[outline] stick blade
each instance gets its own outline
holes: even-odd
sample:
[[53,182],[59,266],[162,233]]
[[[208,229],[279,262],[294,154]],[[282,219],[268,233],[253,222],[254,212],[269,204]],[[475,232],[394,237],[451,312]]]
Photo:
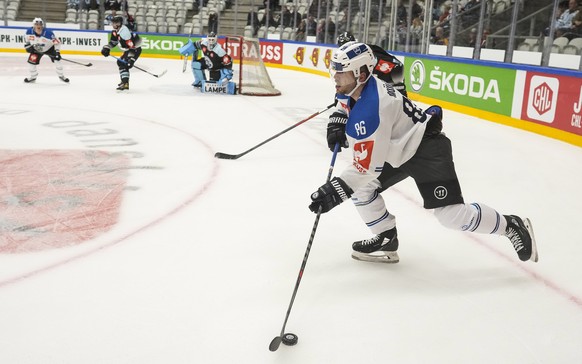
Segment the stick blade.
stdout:
[[282,337],[280,336],[276,336],[271,342],[269,346],[269,350],[272,352],[276,351],[279,347],[282,341]]
[[237,159],[237,156],[235,155],[218,152],[216,153],[215,154],[215,158],[222,159]]
[[94,65],[91,63],[89,63],[84,66],[89,67],[90,67]]
[[158,78],[160,78],[166,74],[167,70],[166,68],[165,70],[164,70],[159,74],[155,76]]

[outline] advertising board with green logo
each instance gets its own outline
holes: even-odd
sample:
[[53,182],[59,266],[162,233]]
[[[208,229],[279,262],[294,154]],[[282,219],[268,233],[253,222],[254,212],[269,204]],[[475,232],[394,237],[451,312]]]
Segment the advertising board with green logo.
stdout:
[[441,60],[412,57],[406,57],[405,62],[407,90],[425,96],[504,115],[510,116],[512,107],[513,91],[516,75],[516,70],[490,67],[466,63],[449,62]]
[[[140,34],[142,41],[142,50],[144,54],[152,54],[179,57],[178,49],[188,42],[188,37],[186,36],[160,35]],[[192,38],[193,42],[201,38]]]

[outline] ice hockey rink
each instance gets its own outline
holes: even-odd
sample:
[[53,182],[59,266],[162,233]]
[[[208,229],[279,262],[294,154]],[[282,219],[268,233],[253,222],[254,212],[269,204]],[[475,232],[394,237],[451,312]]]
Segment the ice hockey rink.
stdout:
[[[383,194],[398,223],[400,264],[364,263],[351,259],[351,242],[371,236],[349,201],[322,216],[286,329],[299,337],[298,345],[269,352],[269,342],[279,335],[316,216],[307,209],[310,194],[325,182],[332,156],[325,143],[327,111],[237,160],[216,160],[214,152],[239,154],[332,103],[333,84],[325,77],[273,68],[268,70],[282,97],[261,97],[202,94],[191,87],[192,72],[182,73],[182,61],[142,58],[135,64],[154,73],[168,70],[160,79],[133,68],[129,92],[114,91],[119,80],[114,58],[63,55],[70,60],[93,63],[91,68],[63,62],[70,84],[60,82],[49,59],[42,59],[36,84],[22,82],[28,74],[25,54],[0,55],[1,214],[0,261],[0,364],[79,363],[249,363],[407,363],[539,364],[582,363],[582,150],[578,147],[532,133],[445,110],[444,131],[452,139],[456,166],[466,202],[486,203],[504,213],[530,217],[536,233],[540,262],[520,262],[507,238],[448,231],[425,209],[413,181],[406,180]],[[351,161],[345,151],[339,154],[334,173],[339,174]]]

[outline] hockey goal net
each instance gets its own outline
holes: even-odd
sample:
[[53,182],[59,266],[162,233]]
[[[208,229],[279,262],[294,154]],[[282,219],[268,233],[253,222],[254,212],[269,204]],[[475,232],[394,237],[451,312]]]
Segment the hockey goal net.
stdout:
[[233,69],[236,78],[238,73],[238,85],[239,93],[244,95],[261,96],[274,96],[281,95],[281,92],[274,87],[261,56],[260,44],[258,39],[238,36],[227,36],[225,42],[225,48],[233,60]]

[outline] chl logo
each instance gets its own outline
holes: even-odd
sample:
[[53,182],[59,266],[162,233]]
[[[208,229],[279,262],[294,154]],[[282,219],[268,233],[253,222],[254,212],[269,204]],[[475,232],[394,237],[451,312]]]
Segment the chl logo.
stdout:
[[559,80],[555,78],[539,76],[532,76],[530,84],[529,95],[527,103],[527,116],[532,119],[548,123],[553,123],[557,107],[557,100],[559,88]]
[[443,186],[437,186],[434,190],[434,195],[438,200],[442,200],[446,198],[448,194],[448,193],[447,189]]

